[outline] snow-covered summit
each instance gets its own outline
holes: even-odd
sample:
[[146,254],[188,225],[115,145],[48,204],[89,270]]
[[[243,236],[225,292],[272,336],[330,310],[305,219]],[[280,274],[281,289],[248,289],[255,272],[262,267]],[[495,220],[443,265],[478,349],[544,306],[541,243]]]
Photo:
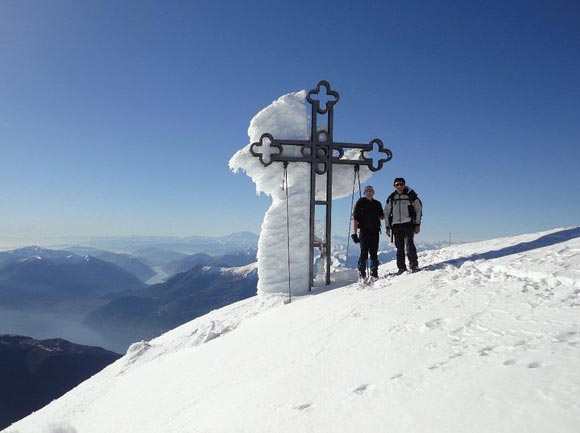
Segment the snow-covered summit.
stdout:
[[[68,433],[249,432],[409,432],[570,433],[578,431],[580,419],[580,227],[454,246],[420,254],[422,272],[379,281],[364,289],[353,283],[296,299],[287,305],[281,295],[253,297],[200,317],[149,342],[135,343],[124,357],[50,405],[7,429],[10,433],[64,432]],[[395,269],[394,262],[381,266],[380,275]]]

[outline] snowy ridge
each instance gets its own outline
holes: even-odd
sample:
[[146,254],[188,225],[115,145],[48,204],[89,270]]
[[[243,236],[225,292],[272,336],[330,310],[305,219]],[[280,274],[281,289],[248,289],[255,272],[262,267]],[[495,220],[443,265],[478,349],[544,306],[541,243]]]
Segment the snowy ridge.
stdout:
[[237,267],[221,268],[220,272],[225,275],[231,275],[243,277],[246,277],[253,272],[257,272],[258,267],[257,262],[246,265]]
[[[255,297],[212,312],[148,342],[133,344],[127,355],[58,400],[6,430],[11,433],[45,433],[270,432],[391,432],[406,433],[491,432],[576,433],[580,418],[580,227],[448,247],[419,255],[424,272],[378,281],[367,289],[341,283],[320,294],[297,298],[287,306],[282,296]],[[380,275],[394,269],[394,262],[381,266]]]

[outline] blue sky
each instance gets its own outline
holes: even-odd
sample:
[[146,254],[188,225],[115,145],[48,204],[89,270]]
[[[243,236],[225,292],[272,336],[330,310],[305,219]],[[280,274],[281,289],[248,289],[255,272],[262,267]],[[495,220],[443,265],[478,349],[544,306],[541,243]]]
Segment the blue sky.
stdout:
[[[0,243],[42,243],[54,238],[120,235],[218,235],[247,230],[257,232],[271,199],[257,196],[248,176],[228,172],[227,160],[246,143],[248,122],[259,110],[284,93],[313,88],[320,79],[328,80],[342,96],[335,110],[335,140],[365,142],[378,136],[394,152],[394,159],[371,180],[382,202],[391,191],[393,178],[402,175],[424,200],[423,240],[480,239],[578,224],[580,220],[580,3],[574,0],[461,2],[455,1],[194,1],[39,1],[1,0],[0,5]],[[335,234],[347,235],[349,198],[334,203]]]

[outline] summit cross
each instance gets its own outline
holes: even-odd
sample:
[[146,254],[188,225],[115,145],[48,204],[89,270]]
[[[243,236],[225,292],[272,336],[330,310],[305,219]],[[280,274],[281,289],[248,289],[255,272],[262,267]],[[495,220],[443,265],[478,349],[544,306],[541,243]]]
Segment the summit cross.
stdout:
[[[258,158],[264,166],[268,166],[273,162],[284,162],[286,165],[291,162],[309,162],[311,167],[310,184],[310,248],[309,291],[313,284],[313,274],[315,239],[314,233],[315,225],[315,210],[317,205],[324,206],[326,213],[325,238],[322,246],[327,255],[325,274],[325,284],[330,285],[331,222],[332,200],[332,173],[334,164],[348,164],[354,166],[355,171],[364,165],[371,171],[375,172],[380,170],[384,163],[392,160],[392,152],[384,147],[382,141],[376,137],[367,144],[335,142],[333,134],[333,117],[334,107],[340,99],[339,93],[333,90],[328,82],[323,80],[318,83],[315,89],[309,91],[306,98],[311,106],[311,125],[310,140],[288,140],[275,138],[269,133],[262,134],[259,141],[251,144],[250,151],[253,156]],[[326,195],[324,200],[316,200],[316,175],[326,175]],[[345,152],[352,149],[360,149],[359,159],[345,159]],[[285,154],[284,149],[296,146],[300,147],[300,156],[296,156]],[[318,125],[318,114],[327,116],[327,126]],[[374,151],[386,156],[376,159],[366,155]]]

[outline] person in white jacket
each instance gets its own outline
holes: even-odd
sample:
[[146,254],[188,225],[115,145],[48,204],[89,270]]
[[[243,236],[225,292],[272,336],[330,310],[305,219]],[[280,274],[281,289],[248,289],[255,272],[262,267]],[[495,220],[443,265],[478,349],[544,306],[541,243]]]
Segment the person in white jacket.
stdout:
[[409,263],[410,271],[415,272],[419,270],[416,248],[414,242],[414,235],[420,233],[420,228],[422,216],[422,203],[414,190],[406,186],[405,179],[399,177],[394,180],[395,191],[387,198],[384,211],[387,221],[387,237],[394,237],[395,244],[397,251],[397,264],[398,270],[397,274],[401,274],[407,271],[407,267],[405,261],[405,249]]

